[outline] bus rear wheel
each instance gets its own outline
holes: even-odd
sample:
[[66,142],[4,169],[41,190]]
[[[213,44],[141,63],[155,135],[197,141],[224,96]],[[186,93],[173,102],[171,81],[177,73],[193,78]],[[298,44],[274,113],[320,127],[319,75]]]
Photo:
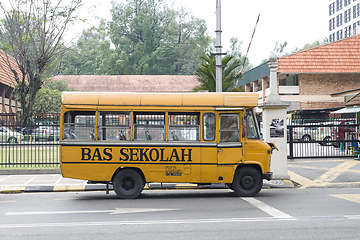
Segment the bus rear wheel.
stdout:
[[248,197],[252,197],[257,195],[260,191],[262,187],[263,181],[262,182],[262,177],[259,171],[254,168],[250,167],[245,167],[238,169],[235,173],[235,175],[233,180],[232,187],[237,196]]
[[135,170],[131,169],[123,169],[118,172],[115,176],[113,180],[113,184],[115,193],[121,198],[124,199],[133,199],[138,197],[141,193],[145,185],[144,180],[140,173]]

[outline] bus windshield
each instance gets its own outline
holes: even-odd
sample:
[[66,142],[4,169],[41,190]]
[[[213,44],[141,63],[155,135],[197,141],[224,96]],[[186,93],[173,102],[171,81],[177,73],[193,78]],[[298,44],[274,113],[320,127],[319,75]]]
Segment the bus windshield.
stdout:
[[246,126],[247,138],[250,139],[254,139],[258,140],[260,139],[259,134],[258,127],[256,123],[256,119],[255,117],[252,109],[247,109],[246,112]]

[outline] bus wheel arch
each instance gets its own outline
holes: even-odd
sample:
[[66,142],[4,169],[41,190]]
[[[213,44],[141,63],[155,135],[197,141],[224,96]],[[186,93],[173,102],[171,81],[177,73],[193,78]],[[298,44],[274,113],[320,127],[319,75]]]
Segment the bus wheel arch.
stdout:
[[146,183],[144,175],[140,169],[134,168],[119,168],[114,174],[112,180],[115,193],[121,198],[124,199],[133,199],[138,197],[141,193]]
[[256,165],[239,165],[234,175],[233,181],[231,184],[232,189],[236,194],[236,195],[244,197],[252,197],[257,195],[260,191],[262,187],[263,183],[262,175],[260,166]]

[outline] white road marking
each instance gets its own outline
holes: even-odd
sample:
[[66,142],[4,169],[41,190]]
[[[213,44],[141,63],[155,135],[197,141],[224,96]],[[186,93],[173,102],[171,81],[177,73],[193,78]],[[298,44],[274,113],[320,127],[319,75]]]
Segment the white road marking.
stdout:
[[29,212],[8,212],[4,215],[10,216],[33,215],[45,215],[66,214],[78,214],[97,213],[106,213],[115,214],[136,213],[150,212],[171,211],[176,211],[180,209],[161,209],[141,208],[117,208],[114,210],[97,210],[77,211],[49,211]]
[[277,219],[290,219],[295,220],[297,219],[281,211],[266,204],[252,197],[242,197],[242,199],[248,202],[254,206],[272,216]]
[[233,218],[211,219],[194,219],[172,220],[159,220],[137,221],[124,221],[90,222],[78,222],[56,223],[43,223],[21,224],[0,224],[0,229],[11,228],[33,228],[54,227],[69,227],[92,226],[103,226],[126,225],[152,225],[175,224],[186,224],[217,223],[221,223],[244,222],[249,222],[280,221],[278,220],[284,221],[293,220],[295,219],[282,219],[276,218],[267,217],[263,218]]

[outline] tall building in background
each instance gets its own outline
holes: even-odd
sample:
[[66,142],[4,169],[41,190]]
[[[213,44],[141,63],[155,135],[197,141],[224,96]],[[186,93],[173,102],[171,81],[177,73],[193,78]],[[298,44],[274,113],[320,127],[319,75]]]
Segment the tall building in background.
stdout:
[[360,0],[329,0],[329,41],[334,42],[360,33]]

